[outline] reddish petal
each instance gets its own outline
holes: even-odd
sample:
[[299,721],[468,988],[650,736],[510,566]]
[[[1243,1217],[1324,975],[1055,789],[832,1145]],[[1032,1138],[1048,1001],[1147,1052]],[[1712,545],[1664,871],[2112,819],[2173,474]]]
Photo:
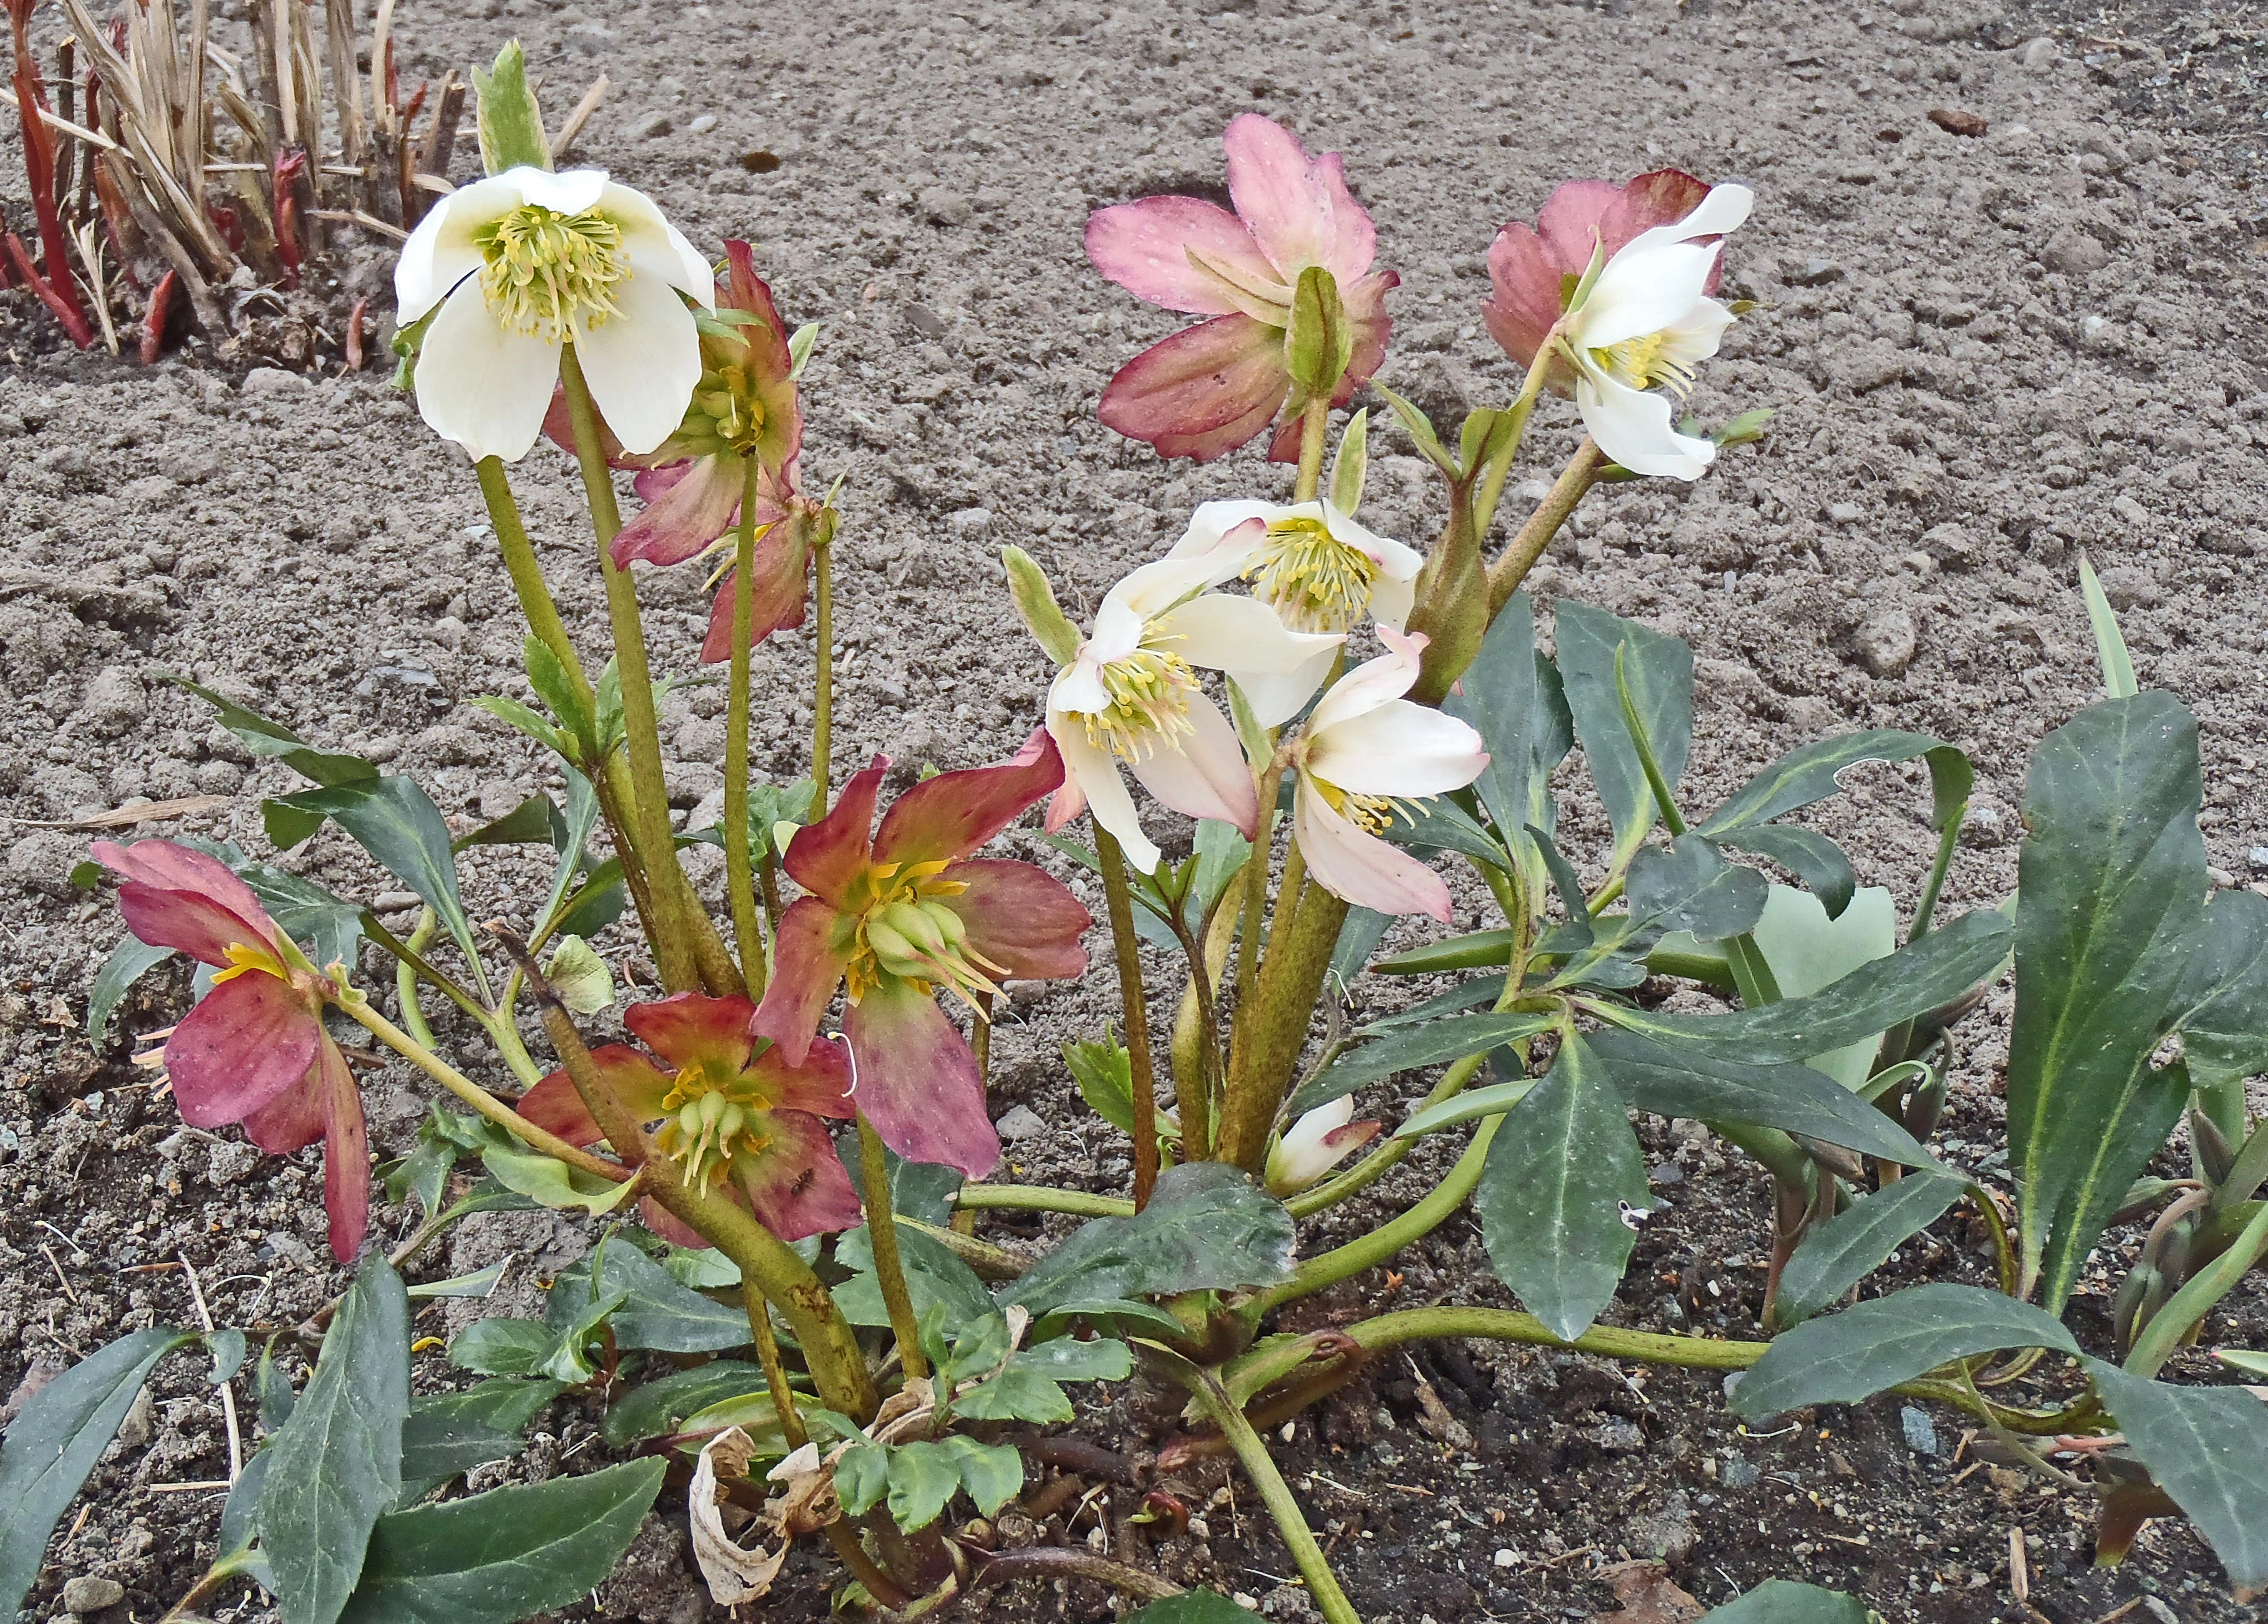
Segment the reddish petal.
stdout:
[[799,1111],[768,1112],[762,1127],[771,1137],[763,1152],[755,1157],[735,1156],[732,1168],[756,1217],[780,1239],[792,1242],[814,1235],[852,1228],[861,1221],[860,1201],[824,1126],[815,1118]]
[[[566,400],[563,384],[555,384],[552,398],[543,422],[542,434],[571,456],[577,452],[571,414]],[[601,452],[611,468],[643,467],[646,460],[626,454],[602,415],[597,419]]]
[[1012,860],[979,859],[954,863],[944,875],[968,887],[960,895],[942,899],[968,926],[970,947],[1017,979],[1075,978],[1084,973],[1087,957],[1079,939],[1094,922],[1088,912],[1064,886],[1033,865]]
[[762,1000],[750,1023],[753,1034],[771,1039],[781,1063],[799,1066],[809,1052],[819,1023],[843,978],[845,961],[832,944],[839,915],[819,897],[806,897],[794,902],[782,917],[775,944],[775,965]]
[[680,1221],[649,1196],[640,1200],[640,1221],[652,1233],[674,1244],[692,1249],[707,1249],[713,1244],[709,1239]]
[[800,829],[791,840],[782,860],[790,875],[814,895],[838,903],[872,860],[873,814],[880,783],[888,765],[888,757],[880,755],[846,783],[833,808],[821,821]]
[[118,900],[123,919],[130,934],[149,945],[177,949],[216,968],[228,964],[227,949],[239,945],[255,945],[272,951],[270,939],[253,923],[202,893],[162,889],[131,880],[120,887]]
[[849,1058],[841,1045],[829,1043],[814,1043],[799,1065],[790,1065],[778,1045],[768,1047],[751,1062],[748,1071],[773,1108],[845,1119],[854,1115]]
[[1233,120],[1225,136],[1228,184],[1239,216],[1287,284],[1306,266],[1327,268],[1343,286],[1359,279],[1369,269],[1375,254],[1375,227],[1346,188],[1342,158],[1335,152],[1312,159],[1296,137],[1271,121],[1253,113]]
[[1281,284],[1283,277],[1235,215],[1200,198],[1163,195],[1100,210],[1091,216],[1085,233],[1086,249],[1099,272],[1145,301],[1177,311],[1211,315],[1233,314],[1242,307],[1223,290],[1219,279],[1202,271],[1190,260],[1191,249],[1259,281]]
[[325,1199],[331,1249],[339,1262],[350,1265],[362,1246],[369,1222],[371,1176],[366,1125],[360,1096],[344,1058],[335,1044],[325,1038],[317,1067],[325,1120]]
[[1345,291],[1342,304],[1352,328],[1353,342],[1349,364],[1334,396],[1334,406],[1344,406],[1358,389],[1369,381],[1383,361],[1393,323],[1384,308],[1384,295],[1400,285],[1398,273],[1388,270],[1363,277]]
[[657,1001],[630,1005],[622,1017],[630,1030],[674,1067],[703,1067],[712,1068],[720,1075],[736,1074],[746,1069],[753,1047],[748,1026],[755,1008],[746,997],[716,998],[688,991]]
[[242,1119],[306,1079],[323,1037],[320,1016],[281,979],[256,971],[219,983],[176,1027],[165,1045],[165,1062],[184,1122],[206,1128]]
[[968,855],[992,838],[1035,802],[1053,793],[1064,782],[1064,766],[1053,740],[1042,727],[1034,730],[1014,757],[1004,764],[946,772],[917,784],[898,798],[884,818],[873,845],[875,860],[909,865]]
[[[811,568],[810,518],[800,511],[772,522],[754,549],[752,647],[779,630],[800,625],[805,618]],[[721,663],[730,659],[736,570],[726,573],[717,592],[700,659],[705,663]]]
[[[1683,220],[1697,208],[1711,188],[1704,182],[1686,172],[1670,168],[1638,175],[1615,190],[1616,196],[1599,219],[1600,237],[1609,257],[1645,231]],[[1712,272],[1704,292],[1714,293],[1722,263]],[[1584,249],[1584,264],[1588,262],[1587,241]]]
[[853,1096],[884,1142],[908,1160],[954,1166],[972,1179],[986,1177],[999,1163],[999,1140],[986,1112],[982,1080],[972,1052],[960,1031],[930,996],[894,978],[887,978],[847,1013],[846,1026],[856,1076]]
[[764,426],[756,448],[756,456],[767,469],[777,473],[794,461],[801,448],[802,425],[786,331],[768,284],[755,272],[749,244],[737,240],[726,240],[727,285],[720,303],[760,314],[762,323],[740,328],[758,395],[765,409]]
[[617,534],[610,547],[610,555],[618,569],[638,558],[658,565],[672,565],[695,557],[730,527],[744,486],[743,463],[739,458],[719,454],[695,460],[665,486],[657,476],[652,483],[658,494],[648,498],[648,506]]
[[1100,420],[1120,434],[1152,443],[1161,454],[1209,460],[1242,445],[1268,424],[1291,388],[1283,357],[1283,334],[1245,314],[1213,319],[1167,338],[1135,357],[1106,386],[1097,409]]
[[291,1155],[321,1139],[326,1130],[325,1109],[320,1074],[322,1063],[320,1055],[300,1082],[283,1091],[265,1105],[246,1115],[241,1124],[248,1139],[259,1148],[272,1155]]
[[[641,1124],[655,1120],[664,1114],[663,1100],[672,1087],[672,1080],[657,1070],[640,1052],[625,1045],[609,1045],[594,1051],[591,1057],[596,1070]],[[600,1142],[605,1137],[564,1070],[551,1073],[519,1098],[515,1108],[530,1121],[580,1147]]]
[[1609,181],[1587,179],[1569,181],[1557,188],[1538,212],[1535,233],[1550,262],[1560,273],[1581,273],[1587,267],[1602,240],[1608,213],[1616,205],[1618,189]]
[[207,853],[168,840],[150,839],[126,845],[107,841],[94,842],[90,854],[122,878],[163,890],[198,893],[209,897],[265,934],[274,928],[254,890],[224,863]]
[[1565,275],[1574,273],[1563,271],[1544,241],[1526,225],[1515,222],[1503,226],[1492,243],[1488,255],[1493,297],[1483,305],[1483,316],[1492,336],[1512,358],[1524,366],[1531,364],[1561,312],[1561,292]]

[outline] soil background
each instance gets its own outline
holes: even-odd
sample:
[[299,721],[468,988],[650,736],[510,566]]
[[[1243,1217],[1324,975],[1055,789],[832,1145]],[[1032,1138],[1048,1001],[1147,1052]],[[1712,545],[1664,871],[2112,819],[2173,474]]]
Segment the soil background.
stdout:
[[[1689,639],[1701,662],[1690,800],[1712,805],[1779,752],[1826,733],[1884,724],[1932,731],[1970,750],[1980,780],[1949,903],[1997,901],[2012,881],[2023,764],[2038,738],[2100,692],[2074,570],[2084,550],[2121,612],[2142,680],[2185,698],[2205,727],[2207,846],[2222,885],[2266,876],[2267,404],[2261,320],[2268,274],[2268,41],[2246,4],[1777,3],[1139,4],[409,4],[394,14],[405,83],[526,41],[556,115],[601,70],[615,86],[574,153],[651,192],[698,244],[747,235],[789,321],[823,324],[806,382],[806,484],[843,476],[841,773],[870,749],[948,769],[1001,758],[1035,725],[1047,670],[1005,603],[996,550],[1012,541],[1037,554],[1078,612],[1173,540],[1194,502],[1285,489],[1253,448],[1207,467],[1163,463],[1093,421],[1112,370],[1178,323],[1101,282],[1080,248],[1092,208],[1162,190],[1221,196],[1220,129],[1256,109],[1346,160],[1401,283],[1386,380],[1448,424],[1517,386],[1479,322],[1489,237],[1566,178],[1678,166],[1759,193],[1727,256],[1729,291],[1754,300],[1695,399],[1706,419],[1772,405],[1772,433],[1691,486],[1647,481],[1595,492],[1531,582],[1541,605],[1573,594]],[[258,797],[297,786],[151,673],[183,673],[420,780],[465,827],[547,785],[545,763],[468,699],[519,689],[520,624],[469,471],[376,372],[342,378],[70,354],[27,295],[0,299],[0,1392],[152,1320],[188,1324],[185,1256],[223,1324],[291,1324],[341,1285],[322,1244],[319,1166],[184,1128],[128,1062],[129,1038],[177,1017],[186,978],[151,977],[96,1046],[82,1030],[92,974],[120,934],[114,906],[70,886],[87,835],[53,827],[138,797],[231,796],[186,827],[262,852]],[[1712,1379],[1474,1343],[1398,1359],[1293,1425],[1285,1463],[1366,1618],[1385,1624],[1611,1616],[1644,1558],[1712,1606],[1775,1574],[1856,1590],[1891,1620],[2233,1620],[2253,1616],[2185,1525],[2158,1523],[2115,1574],[2090,1569],[2089,1503],[1962,1456],[1952,1420],[1881,1402],[1746,1436]],[[151,1408],[105,1464],[25,1616],[57,1616],[64,1579],[98,1574],[126,1587],[105,1620],[155,1618],[209,1556],[220,1495],[165,1489],[225,1473],[220,1414],[187,1357],[160,1369]],[[1660,1213],[1609,1318],[1753,1335],[1766,1210],[1758,1173],[1687,1125],[1646,1124]],[[1017,1177],[1123,1189],[1125,1147],[1079,1104],[1055,1054],[1116,1008],[1108,970],[1019,993],[996,1041],[995,1113],[1037,1112],[1008,1151]],[[1310,1615],[1265,1518],[1217,1467],[1177,1478],[1201,1517],[1155,1557],[1176,1578],[1243,1591],[1279,1619]],[[419,1327],[445,1336],[474,1311],[529,1312],[588,1229],[541,1213],[477,1219],[417,1266],[431,1276],[520,1259],[496,1302],[430,1307]],[[1926,782],[1867,768],[1815,820],[1908,907],[1930,851]],[[1438,1301],[1507,1303],[1462,1217],[1400,1263],[1301,1307],[1296,1325]],[[541,447],[512,476],[570,621],[595,647],[604,616],[566,458]],[[575,1616],[694,1621],[708,1615],[669,1495],[619,1576]],[[1942,1151],[1991,1177],[2008,993],[1970,1020]],[[674,801],[705,823],[721,791],[722,689],[691,687],[666,707]],[[1441,510],[1427,469],[1393,431],[1374,440],[1368,522],[1424,543]],[[696,572],[643,575],[658,670],[690,672],[706,609]],[[1302,1242],[1318,1249],[1415,1199],[1453,1148],[1436,1144]],[[507,1478],[600,1460],[587,1409],[559,1403]],[[520,855],[491,850],[464,865],[475,909],[512,917],[540,875]],[[1130,1391],[1079,1430],[1138,1452],[1172,1432],[1171,1413]],[[399,1067],[367,1081],[376,1146],[401,1148],[425,1096]],[[350,895],[392,890],[333,830],[290,865]],[[1889,1273],[1980,1278],[1957,1208]],[[1027,1586],[985,1603],[1004,1618],[1107,1618],[1101,1591]],[[1015,1537],[1145,1542],[1122,1487],[1067,1530],[1062,1516]],[[794,778],[806,711],[792,697],[758,730],[758,771]],[[2268,1295],[2255,1278],[2208,1326],[2207,1340],[2268,1344]],[[1573,442],[1569,409],[1540,410],[1520,479],[1546,479]],[[784,634],[758,653],[758,683],[799,691],[809,640]],[[348,244],[345,286],[389,307],[391,252]],[[771,1615],[818,1616],[827,1581],[800,1555]],[[20,151],[0,133],[0,201],[22,216]],[[1366,977],[1353,998],[1375,1013],[1427,990]],[[1598,828],[1568,772],[1571,851]],[[2029,1601],[2011,1594],[2010,1530],[2025,1534]],[[1940,128],[1933,109],[1979,114],[1980,137]],[[217,1616],[260,1614],[239,1587]]]

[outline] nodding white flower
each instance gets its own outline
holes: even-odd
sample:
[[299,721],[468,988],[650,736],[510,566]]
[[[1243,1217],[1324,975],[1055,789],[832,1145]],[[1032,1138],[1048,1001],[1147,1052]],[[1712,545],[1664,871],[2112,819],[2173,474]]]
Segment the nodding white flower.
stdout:
[[1314,1184],[1341,1161],[1379,1134],[1383,1125],[1376,1120],[1351,1121],[1355,1104],[1351,1094],[1306,1112],[1284,1133],[1269,1154],[1265,1172],[1267,1189],[1280,1199]]
[[[1161,853],[1144,832],[1119,771],[1122,762],[1161,803],[1189,816],[1229,822],[1252,838],[1259,813],[1253,776],[1230,722],[1197,685],[1197,668],[1220,669],[1248,692],[1274,693],[1285,677],[1338,646],[1341,638],[1289,631],[1266,606],[1251,599],[1209,592],[1238,568],[1231,550],[1217,549],[1197,557],[1170,557],[1136,569],[1109,591],[1098,611],[1094,631],[1049,687],[1046,723],[1064,757],[1067,777],[1050,804],[1047,827],[1057,830],[1086,808],[1123,845],[1130,861],[1144,873],[1154,871]],[[1304,691],[1281,710],[1252,700],[1262,726],[1279,725],[1304,702]]]
[[1379,630],[1388,652],[1346,674],[1317,704],[1292,752],[1299,774],[1294,805],[1294,830],[1309,875],[1336,897],[1384,913],[1426,913],[1446,924],[1451,921],[1449,892],[1441,877],[1410,854],[1377,837],[1403,802],[1462,787],[1476,779],[1490,760],[1478,733],[1459,720],[1401,698],[1417,679],[1426,637]]
[[421,343],[414,373],[420,413],[430,426],[474,455],[516,461],[529,450],[541,431],[557,380],[563,344],[572,342],[599,411],[626,452],[651,452],[678,428],[702,370],[697,328],[682,294],[713,309],[713,278],[709,265],[646,196],[592,169],[556,173],[521,166],[467,186],[438,203],[410,234],[395,269],[398,320],[405,328],[434,312]]
[[1748,218],[1754,195],[1743,185],[1715,186],[1682,222],[1642,232],[1611,255],[1583,300],[1563,319],[1561,334],[1575,367],[1577,402],[1587,430],[1609,457],[1635,474],[1697,479],[1712,461],[1717,449],[1711,440],[1675,432],[1672,402],[1690,389],[1696,365],[1715,354],[1734,313],[1705,293],[1721,250],[1721,238]]

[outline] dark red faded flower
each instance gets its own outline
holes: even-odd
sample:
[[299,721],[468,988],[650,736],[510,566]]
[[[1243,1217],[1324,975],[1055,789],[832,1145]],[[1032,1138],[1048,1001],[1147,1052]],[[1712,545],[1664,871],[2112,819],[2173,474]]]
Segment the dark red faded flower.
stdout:
[[1052,739],[1038,730],[1012,761],[998,766],[943,773],[908,790],[873,830],[876,801],[888,758],[880,757],[850,780],[827,817],[798,831],[784,855],[786,870],[807,892],[781,919],[775,971],[753,1025],[791,1060],[835,1046],[816,1042],[819,1023],[839,986],[846,988],[845,1030],[856,1102],[884,1141],[906,1159],[954,1166],[973,1178],[990,1173],[1000,1155],[974,1056],[958,1028],[937,1005],[935,992],[946,987],[971,1001],[1008,979],[1077,978],[1086,966],[1080,937],[1092,919],[1062,884],[1030,864],[970,855],[1063,782],[1064,766]]
[[1233,214],[1200,198],[1159,196],[1100,210],[1088,220],[1085,246],[1101,274],[1151,304],[1215,318],[1152,345],[1120,371],[1105,388],[1097,413],[1107,427],[1152,444],[1161,455],[1211,460],[1242,445],[1275,422],[1272,460],[1297,461],[1301,407],[1285,356],[1292,295],[1302,271],[1314,265],[1331,273],[1353,334],[1352,355],[1331,403],[1344,404],[1381,365],[1391,327],[1382,299],[1399,282],[1393,271],[1372,272],[1376,238],[1371,218],[1348,191],[1339,154],[1311,159],[1296,137],[1266,118],[1247,113],[1233,119],[1224,137]]
[[[688,1177],[703,1190],[721,1181],[773,1233],[788,1241],[850,1227],[859,1222],[859,1201],[821,1118],[850,1117],[848,1065],[837,1049],[821,1045],[792,1066],[777,1045],[759,1041],[749,1031],[755,1008],[747,1000],[686,993],[627,1008],[623,1019],[633,1033],[674,1070],[666,1075],[636,1049],[621,1044],[601,1047],[591,1057],[600,1074],[642,1123],[661,1122],[655,1147],[683,1164]],[[604,1136],[563,1070],[542,1079],[518,1104],[523,1116],[573,1143],[588,1146]],[[682,1244],[710,1244],[649,1200],[643,1214],[650,1228]]]
[[370,1203],[367,1140],[361,1103],[343,1054],[323,1030],[323,985],[245,882],[211,855],[166,840],[144,840],[130,846],[96,842],[92,855],[122,879],[119,904],[129,932],[147,944],[177,949],[217,970],[210,992],[173,1030],[163,1051],[166,1068],[184,1122],[202,1129],[239,1121],[254,1144],[273,1154],[294,1153],[320,1139],[325,1140],[325,1197],[332,1249],[341,1262],[352,1262],[366,1231]]

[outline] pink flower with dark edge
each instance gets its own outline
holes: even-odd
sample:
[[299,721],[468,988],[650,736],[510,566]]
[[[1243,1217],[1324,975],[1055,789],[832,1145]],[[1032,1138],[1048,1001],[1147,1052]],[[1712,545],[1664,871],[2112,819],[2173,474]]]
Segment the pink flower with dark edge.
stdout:
[[1289,463],[1298,458],[1300,408],[1285,356],[1292,294],[1303,269],[1314,265],[1331,273],[1353,334],[1353,352],[1331,403],[1344,405],[1381,364],[1391,327],[1382,299],[1399,282],[1394,271],[1372,272],[1376,238],[1372,220],[1348,191],[1339,153],[1311,159],[1297,138],[1267,118],[1247,113],[1232,121],[1224,138],[1233,214],[1204,200],[1182,196],[1153,196],[1100,210],[1089,218],[1085,242],[1091,260],[1104,276],[1149,303],[1215,318],[1163,340],[1123,367],[1103,391],[1097,415],[1108,427],[1152,445],[1161,455],[1211,460],[1242,445],[1276,421],[1270,459]]
[[353,1262],[368,1223],[370,1170],[363,1107],[343,1054],[323,1029],[324,987],[247,883],[216,858],[173,842],[152,838],[128,846],[97,841],[92,855],[121,878],[119,905],[130,933],[148,945],[174,949],[217,970],[210,991],[173,1030],[164,1048],[164,1063],[184,1122],[202,1129],[239,1121],[254,1145],[272,1154],[293,1153],[321,1139],[325,1143],[325,1199],[332,1251],[342,1263]]
[[[1522,367],[1529,366],[1563,312],[1567,294],[1602,247],[1609,258],[1646,230],[1682,221],[1693,212],[1711,188],[1680,169],[1664,169],[1641,174],[1620,185],[1600,180],[1578,180],[1561,184],[1546,201],[1533,228],[1517,220],[1503,225],[1491,244],[1488,258],[1493,295],[1482,307],[1491,336]],[[1574,371],[1563,358],[1551,364],[1547,386],[1563,395],[1573,393]],[[1712,268],[1705,292],[1714,294],[1721,272]]]
[[973,1052],[933,994],[946,987],[971,1002],[1007,979],[1078,978],[1086,966],[1080,938],[1092,919],[1062,884],[1030,864],[970,855],[1063,782],[1064,764],[1051,738],[1039,730],[1008,764],[939,774],[906,791],[873,830],[877,795],[889,760],[880,756],[850,780],[827,817],[796,832],[784,856],[784,867],[809,894],[793,903],[781,919],[773,976],[753,1025],[791,1063],[834,1045],[814,1042],[837,986],[846,986],[844,1024],[855,1101],[887,1145],[909,1160],[952,1165],[973,1178],[990,1173],[1000,1155]]
[[1351,1094],[1309,1111],[1285,1130],[1269,1153],[1264,1178],[1270,1194],[1285,1197],[1314,1185],[1336,1165],[1381,1133],[1383,1125],[1376,1120],[1353,1121],[1354,1097]]
[[[747,1000],[686,993],[627,1008],[624,1023],[674,1071],[666,1075],[636,1049],[621,1044],[600,1047],[591,1057],[599,1072],[641,1122],[661,1121],[656,1148],[683,1164],[687,1177],[703,1191],[721,1181],[772,1233],[788,1241],[851,1227],[859,1221],[860,1204],[821,1118],[850,1118],[849,1067],[837,1050],[821,1045],[792,1065],[776,1045],[760,1042],[749,1031],[755,1008]],[[604,1137],[564,1070],[545,1077],[518,1103],[521,1114],[572,1143],[589,1146]],[[679,1244],[704,1247],[710,1244],[648,1200],[642,1214],[649,1228]]]

